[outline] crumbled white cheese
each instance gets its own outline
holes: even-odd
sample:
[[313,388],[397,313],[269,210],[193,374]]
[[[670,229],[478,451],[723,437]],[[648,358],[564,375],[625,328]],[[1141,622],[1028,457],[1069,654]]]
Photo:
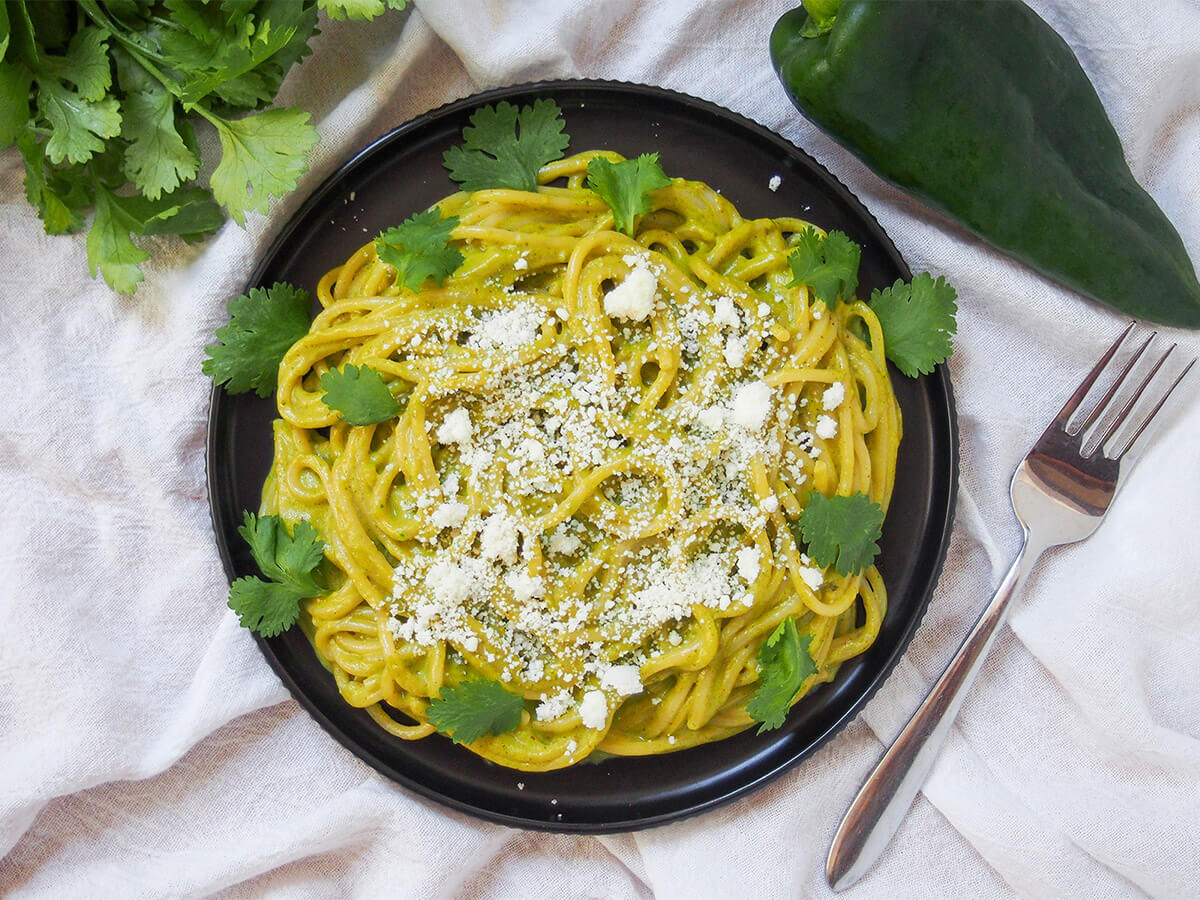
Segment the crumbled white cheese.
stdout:
[[805,565],[798,568],[798,573],[806,585],[815,593],[823,586],[824,580],[823,572],[820,569],[810,566]]
[[773,513],[777,511],[779,507],[779,502],[776,496],[769,496],[760,501],[759,508],[766,513]]
[[604,728],[607,723],[608,710],[606,697],[601,691],[593,689],[585,693],[580,704],[579,710],[584,727],[598,730]]
[[767,303],[763,302],[757,306],[757,312],[760,318],[766,318],[770,314],[771,310],[770,306]]
[[747,354],[747,348],[746,343],[740,336],[734,335],[729,337],[726,343],[723,354],[726,364],[732,368],[739,368],[744,365]]
[[431,516],[430,521],[435,528],[457,527],[461,525],[467,516],[469,508],[465,503],[453,501],[441,504],[435,509]]
[[539,462],[545,460],[545,450],[542,444],[535,439],[531,438],[526,438],[518,445],[517,450],[518,455],[532,462]]
[[738,574],[749,584],[753,584],[757,579],[761,571],[761,552],[757,546],[751,546],[740,549],[736,556],[736,566]]
[[816,423],[815,430],[816,435],[821,438],[827,440],[834,438],[837,434],[838,429],[836,420],[830,416],[826,415],[820,415]]
[[570,739],[566,745],[566,751],[568,755],[573,755],[578,748],[578,744],[576,740]]
[[622,282],[607,293],[604,299],[604,310],[610,316],[628,319],[634,321],[642,321],[650,315],[654,306],[657,283],[655,276],[645,264],[638,262]]
[[474,584],[474,579],[468,570],[448,560],[437,560],[425,575],[425,584],[436,599],[443,603],[456,606],[463,604],[471,595]]
[[513,592],[515,599],[519,602],[526,603],[533,599],[542,597],[545,592],[545,583],[543,578],[539,576],[533,576],[522,570],[509,571],[505,576],[505,582]]
[[555,554],[570,555],[576,552],[581,546],[581,540],[575,535],[561,531],[557,531],[549,538],[548,548],[549,552]]
[[601,679],[601,686],[614,690],[622,696],[629,696],[639,693],[643,690],[639,667],[634,665],[613,665],[604,670]]
[[833,383],[830,387],[825,390],[822,395],[822,402],[824,410],[833,410],[839,407],[845,398],[845,387],[843,382],[838,381]]
[[542,308],[528,301],[523,301],[510,308],[487,313],[480,321],[475,332],[467,339],[466,346],[473,348],[490,348],[515,349],[534,340],[545,318],[545,314]]
[[773,192],[777,191],[782,182],[781,176],[777,174],[769,178],[768,185],[769,189]]
[[734,390],[732,400],[731,419],[735,424],[755,433],[761,429],[770,411],[771,389],[764,381],[757,381],[739,386]]
[[516,522],[505,513],[494,513],[485,519],[480,537],[481,551],[486,559],[499,559],[509,565],[515,564],[519,534]]
[[718,325],[725,326],[735,329],[740,328],[740,321],[734,301],[729,296],[719,296],[715,302],[713,316],[713,322]]
[[473,430],[469,411],[463,408],[457,408],[447,415],[437,430],[436,437],[442,444],[457,444],[463,447],[471,441]]
[[724,421],[725,413],[721,406],[714,405],[700,411],[697,417],[699,424],[705,428],[715,431],[720,430]]
[[525,256],[523,255],[513,261],[513,269],[517,271],[523,271],[528,269],[528,262]]
[[535,711],[535,715],[538,721],[552,721],[562,716],[572,706],[572,698],[570,692],[564,689],[549,697],[543,696]]

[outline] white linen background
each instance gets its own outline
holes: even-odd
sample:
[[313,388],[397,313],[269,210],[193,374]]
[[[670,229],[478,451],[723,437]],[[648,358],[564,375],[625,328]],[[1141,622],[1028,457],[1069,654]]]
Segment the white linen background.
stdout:
[[[1050,284],[916,207],[794,113],[770,67],[765,44],[772,23],[792,2],[533,2],[417,0],[418,12],[368,23],[326,23],[315,54],[290,76],[281,99],[309,107],[323,137],[298,191],[242,230],[231,224],[198,249],[163,239],[136,298],[119,298],[86,277],[83,237],[46,237],[23,196],[16,152],[0,154],[0,357],[5,363],[0,465],[0,892],[20,896],[344,896],[615,897],[829,896],[822,869],[830,838],[854,791],[963,637],[1018,544],[1006,490],[1012,467],[1124,320]],[[932,606],[902,663],[864,713],[810,759],[761,791],[714,812],[660,829],[598,838],[543,835],[485,824],[428,803],[386,781],[333,742],[289,696],[224,604],[227,588],[209,524],[203,458],[210,381],[199,372],[204,347],[262,251],[301,199],[354,149],[415,115],[483,87],[573,75],[659,84],[715,101],[777,130],[826,164],[876,215],[913,269],[945,274],[960,292],[959,334],[951,366],[961,425],[962,485],[951,552]],[[878,865],[847,897],[1186,896],[1200,887],[1200,574],[1197,570],[1200,408],[1187,398],[1092,540],[1046,557],[993,652],[923,793]],[[1032,5],[1069,41],[1101,94],[1135,172],[1181,231],[1194,261],[1200,257],[1200,9],[1192,0],[1033,0]],[[1194,355],[1200,339],[1178,335]]]

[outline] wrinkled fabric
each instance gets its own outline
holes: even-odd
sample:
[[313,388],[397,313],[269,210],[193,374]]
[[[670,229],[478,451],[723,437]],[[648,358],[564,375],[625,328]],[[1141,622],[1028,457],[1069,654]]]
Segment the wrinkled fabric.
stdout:
[[[371,24],[325,23],[312,57],[290,75],[280,100],[311,109],[322,137],[299,189],[242,229],[230,224],[198,247],[159,239],[139,294],[122,298],[87,277],[83,236],[49,238],[24,198],[16,151],[0,154],[0,357],[5,364],[0,477],[0,892],[19,897],[283,896],[516,897],[830,897],[822,870],[831,835],[858,786],[950,657],[1016,552],[1020,536],[1006,492],[1016,462],[1125,320],[1049,283],[912,203],[794,112],[770,68],[765,40],[786,2],[418,0],[411,16],[390,14]],[[210,527],[203,466],[210,381],[199,371],[204,349],[259,256],[305,196],[355,149],[418,114],[480,89],[531,80],[584,76],[653,83],[714,101],[776,130],[815,156],[866,203],[914,270],[945,275],[960,292],[959,332],[951,364],[961,431],[961,489],[951,550],[936,595],[904,660],[861,716],[806,762],[750,797],[697,818],[643,832],[594,838],[548,835],[487,825],[420,799],[387,781],[341,748],[293,701],[225,605],[227,586]],[[1200,571],[1200,484],[1194,464],[1200,421],[1192,380],[1096,536],[1046,556],[1000,637],[923,792],[880,862],[846,897],[1185,897],[1200,884]],[[1176,224],[1194,260],[1200,255],[1200,8],[1192,0],[1033,1],[1032,5],[1066,38],[1098,88],[1137,176]],[[1171,333],[1193,356],[1200,348],[1196,335]]]

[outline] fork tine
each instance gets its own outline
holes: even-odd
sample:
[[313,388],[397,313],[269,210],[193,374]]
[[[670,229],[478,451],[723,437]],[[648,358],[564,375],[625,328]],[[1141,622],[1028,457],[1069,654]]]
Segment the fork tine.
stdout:
[[1140,347],[1129,360],[1123,369],[1101,399],[1093,405],[1091,409],[1084,419],[1072,427],[1067,429],[1067,433],[1073,436],[1079,434],[1099,418],[1100,414],[1106,410],[1120,389],[1131,372],[1138,363],[1158,333],[1153,330]]
[[[1178,345],[1172,344],[1142,379],[1141,382],[1128,398],[1115,416],[1109,421],[1098,439],[1094,435],[1087,443],[1093,445],[1092,453],[1100,449],[1113,436],[1116,431],[1127,419],[1131,410],[1143,395],[1147,387]],[[1097,431],[1101,428],[1098,424]]]
[[1100,375],[1117,352],[1136,324],[1132,321],[1125,330],[1105,353],[1064,405],[1053,421],[1047,433],[1056,426],[1065,429],[1066,423],[1078,408]]
[[1129,452],[1169,399],[1175,389],[1184,379],[1196,363],[1196,359],[1192,358],[1177,376],[1150,410],[1143,418],[1132,435],[1123,442],[1119,450],[1115,451],[1111,457],[1119,461]]

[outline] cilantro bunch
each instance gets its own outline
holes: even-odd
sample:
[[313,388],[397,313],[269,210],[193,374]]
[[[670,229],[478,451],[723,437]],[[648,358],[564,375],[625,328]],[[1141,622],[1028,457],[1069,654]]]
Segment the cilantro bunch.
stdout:
[[[406,0],[85,0],[76,3],[11,0],[0,4],[0,150],[16,144],[24,161],[26,194],[50,234],[76,233],[90,223],[86,245],[89,268],[116,290],[130,294],[144,278],[140,266],[150,256],[133,238],[172,233],[194,241],[218,229],[227,215],[243,225],[247,211],[266,211],[270,199],[292,191],[307,168],[306,155],[319,139],[306,111],[294,108],[268,108],[289,69],[309,53],[308,42],[316,33],[319,8],[334,18],[368,19],[406,4]],[[206,187],[197,183],[202,161],[194,127],[199,123],[216,129],[221,155]]]

